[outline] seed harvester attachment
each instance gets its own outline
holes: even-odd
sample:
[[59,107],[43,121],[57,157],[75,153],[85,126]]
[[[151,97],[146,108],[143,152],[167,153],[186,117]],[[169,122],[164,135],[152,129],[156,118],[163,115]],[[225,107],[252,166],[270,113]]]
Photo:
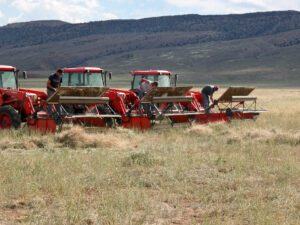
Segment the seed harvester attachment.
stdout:
[[165,119],[171,125],[189,123],[190,125],[193,121],[196,115],[202,114],[202,112],[198,112],[189,110],[188,108],[184,107],[184,104],[191,104],[193,101],[193,97],[186,94],[193,88],[191,87],[158,87],[153,89],[148,93],[141,99],[141,107],[145,108],[149,116],[153,125],[157,124],[157,122],[162,123]]
[[242,87],[229,87],[223,94],[223,95],[218,98],[217,103],[217,108],[218,108],[220,112],[224,112],[230,117],[234,119],[255,119],[258,115],[259,117],[260,113],[266,112],[266,110],[257,108],[257,97],[255,96],[249,96],[255,89],[256,88]]
[[56,122],[60,127],[64,124],[69,123],[82,125],[87,126],[104,127],[111,126],[115,123],[115,119],[120,117],[120,115],[115,114],[109,104],[110,99],[104,95],[110,89],[106,87],[60,87],[47,101],[52,115]]
[[[256,88],[242,87],[230,87],[211,105],[209,113],[204,113],[196,116],[196,123],[202,124],[212,122],[236,120],[256,119],[260,114],[267,111],[263,109],[258,109],[257,104],[257,96],[249,96]],[[193,108],[198,111],[205,112],[205,109],[202,107],[203,103],[203,98],[201,93],[192,92],[188,93],[194,96],[197,101],[200,105],[200,108]]]

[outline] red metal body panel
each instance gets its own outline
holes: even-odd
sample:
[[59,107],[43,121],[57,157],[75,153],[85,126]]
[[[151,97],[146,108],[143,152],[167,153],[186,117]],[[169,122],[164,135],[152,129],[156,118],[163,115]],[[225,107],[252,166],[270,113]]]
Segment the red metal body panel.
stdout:
[[16,68],[11,66],[1,65],[0,66],[0,71],[16,71]]
[[259,114],[260,113],[255,113],[239,112],[234,112],[232,118],[233,119],[239,119],[243,120],[248,119],[252,120],[256,119],[256,118]]
[[44,118],[42,117],[36,118],[38,119],[28,118],[27,121],[27,126],[32,129],[43,133],[55,133],[56,131],[56,124],[54,120],[48,117],[48,115],[47,114]]
[[133,75],[171,75],[172,73],[168,71],[160,70],[150,70],[146,71],[134,71],[130,73]]
[[138,117],[127,117],[122,119],[122,123],[121,125],[125,128],[130,128],[137,129],[146,130],[151,128],[151,123],[149,118],[145,116],[140,116]]
[[203,124],[214,122],[228,122],[229,120],[229,119],[226,115],[225,113],[211,113],[209,114],[205,114],[197,115],[195,119],[196,119],[196,123]]
[[78,73],[93,72],[91,73],[95,72],[94,73],[100,72],[104,72],[104,70],[100,68],[96,67],[80,67],[76,68],[65,68],[62,70],[66,73]]
[[186,123],[190,122],[190,118],[192,118],[187,116],[183,115],[178,116],[180,115],[176,116],[171,116],[169,117],[173,123]]

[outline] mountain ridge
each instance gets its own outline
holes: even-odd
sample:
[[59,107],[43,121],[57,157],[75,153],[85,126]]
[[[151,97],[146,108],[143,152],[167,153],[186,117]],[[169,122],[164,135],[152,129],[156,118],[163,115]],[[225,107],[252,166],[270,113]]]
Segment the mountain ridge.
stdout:
[[[295,29],[300,29],[300,12],[294,11],[280,11],[278,12],[256,13],[236,15],[203,16],[194,14],[178,16],[173,16],[157,17],[135,20],[113,20],[74,24],[66,23],[59,26],[49,26],[49,21],[44,25],[34,26],[34,24],[38,24],[42,21],[30,22],[24,24],[25,29],[21,26],[13,27],[9,26],[0,28],[0,46],[13,44],[19,46],[41,44],[47,42],[52,42],[74,38],[98,34],[141,33],[176,32],[206,32],[208,31],[221,32],[224,39],[233,40],[231,39],[245,38],[260,35],[265,35],[288,31]],[[13,37],[12,33],[19,33]],[[26,43],[21,44],[20,40]]]
[[[60,67],[69,67],[86,65],[103,67],[121,74],[134,69],[161,68],[188,74],[190,82],[202,82],[202,80],[243,81],[252,81],[245,76],[257,76],[257,82],[280,82],[280,77],[298,81],[300,69],[296,59],[300,57],[300,12],[294,11],[276,11],[244,14],[220,15],[209,15],[203,16],[195,14],[147,18],[136,20],[121,20],[99,21],[86,23],[72,24],[61,21],[37,21],[0,27],[0,63],[14,65],[26,70],[37,71],[48,71]],[[199,73],[206,74],[200,77]],[[242,75],[238,74],[239,70]]]

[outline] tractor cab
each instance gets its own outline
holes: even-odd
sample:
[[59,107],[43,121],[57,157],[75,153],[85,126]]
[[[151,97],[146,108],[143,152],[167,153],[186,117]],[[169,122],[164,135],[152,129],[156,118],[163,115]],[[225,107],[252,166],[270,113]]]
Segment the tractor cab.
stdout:
[[[104,87],[106,86],[107,76],[107,72],[100,68],[92,67],[82,67],[78,68],[65,68],[64,70],[64,74],[62,80],[62,87]],[[109,78],[111,78],[111,73],[109,73]]]
[[12,89],[16,89],[17,87],[17,72],[16,68],[9,66],[1,66],[0,64],[0,88],[3,89],[8,89],[8,88]]
[[139,86],[142,79],[146,79],[154,82],[158,82],[158,87],[171,87],[172,85],[172,81],[174,81],[174,86],[176,86],[177,80],[177,73],[174,77],[174,79],[172,79],[172,75],[171,72],[162,70],[150,70],[146,71],[137,71],[131,72],[131,73],[133,77],[131,88],[132,89],[137,89]]

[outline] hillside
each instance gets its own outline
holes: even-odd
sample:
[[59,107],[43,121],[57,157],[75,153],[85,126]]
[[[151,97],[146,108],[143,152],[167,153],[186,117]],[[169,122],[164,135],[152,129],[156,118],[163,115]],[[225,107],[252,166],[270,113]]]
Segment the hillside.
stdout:
[[56,21],[40,21],[12,24],[0,28],[0,63],[14,65],[22,69],[45,75],[50,71],[58,67],[64,67],[86,65],[101,66],[119,76],[123,76],[133,69],[143,69],[158,68],[167,69],[183,75],[182,82],[187,83],[204,83],[209,82],[232,83],[247,83],[295,85],[300,85],[300,67],[298,61],[300,57],[300,13],[294,11],[255,13],[240,15],[207,16],[193,15],[173,16],[143,19],[139,20],[119,20],[72,24]]

